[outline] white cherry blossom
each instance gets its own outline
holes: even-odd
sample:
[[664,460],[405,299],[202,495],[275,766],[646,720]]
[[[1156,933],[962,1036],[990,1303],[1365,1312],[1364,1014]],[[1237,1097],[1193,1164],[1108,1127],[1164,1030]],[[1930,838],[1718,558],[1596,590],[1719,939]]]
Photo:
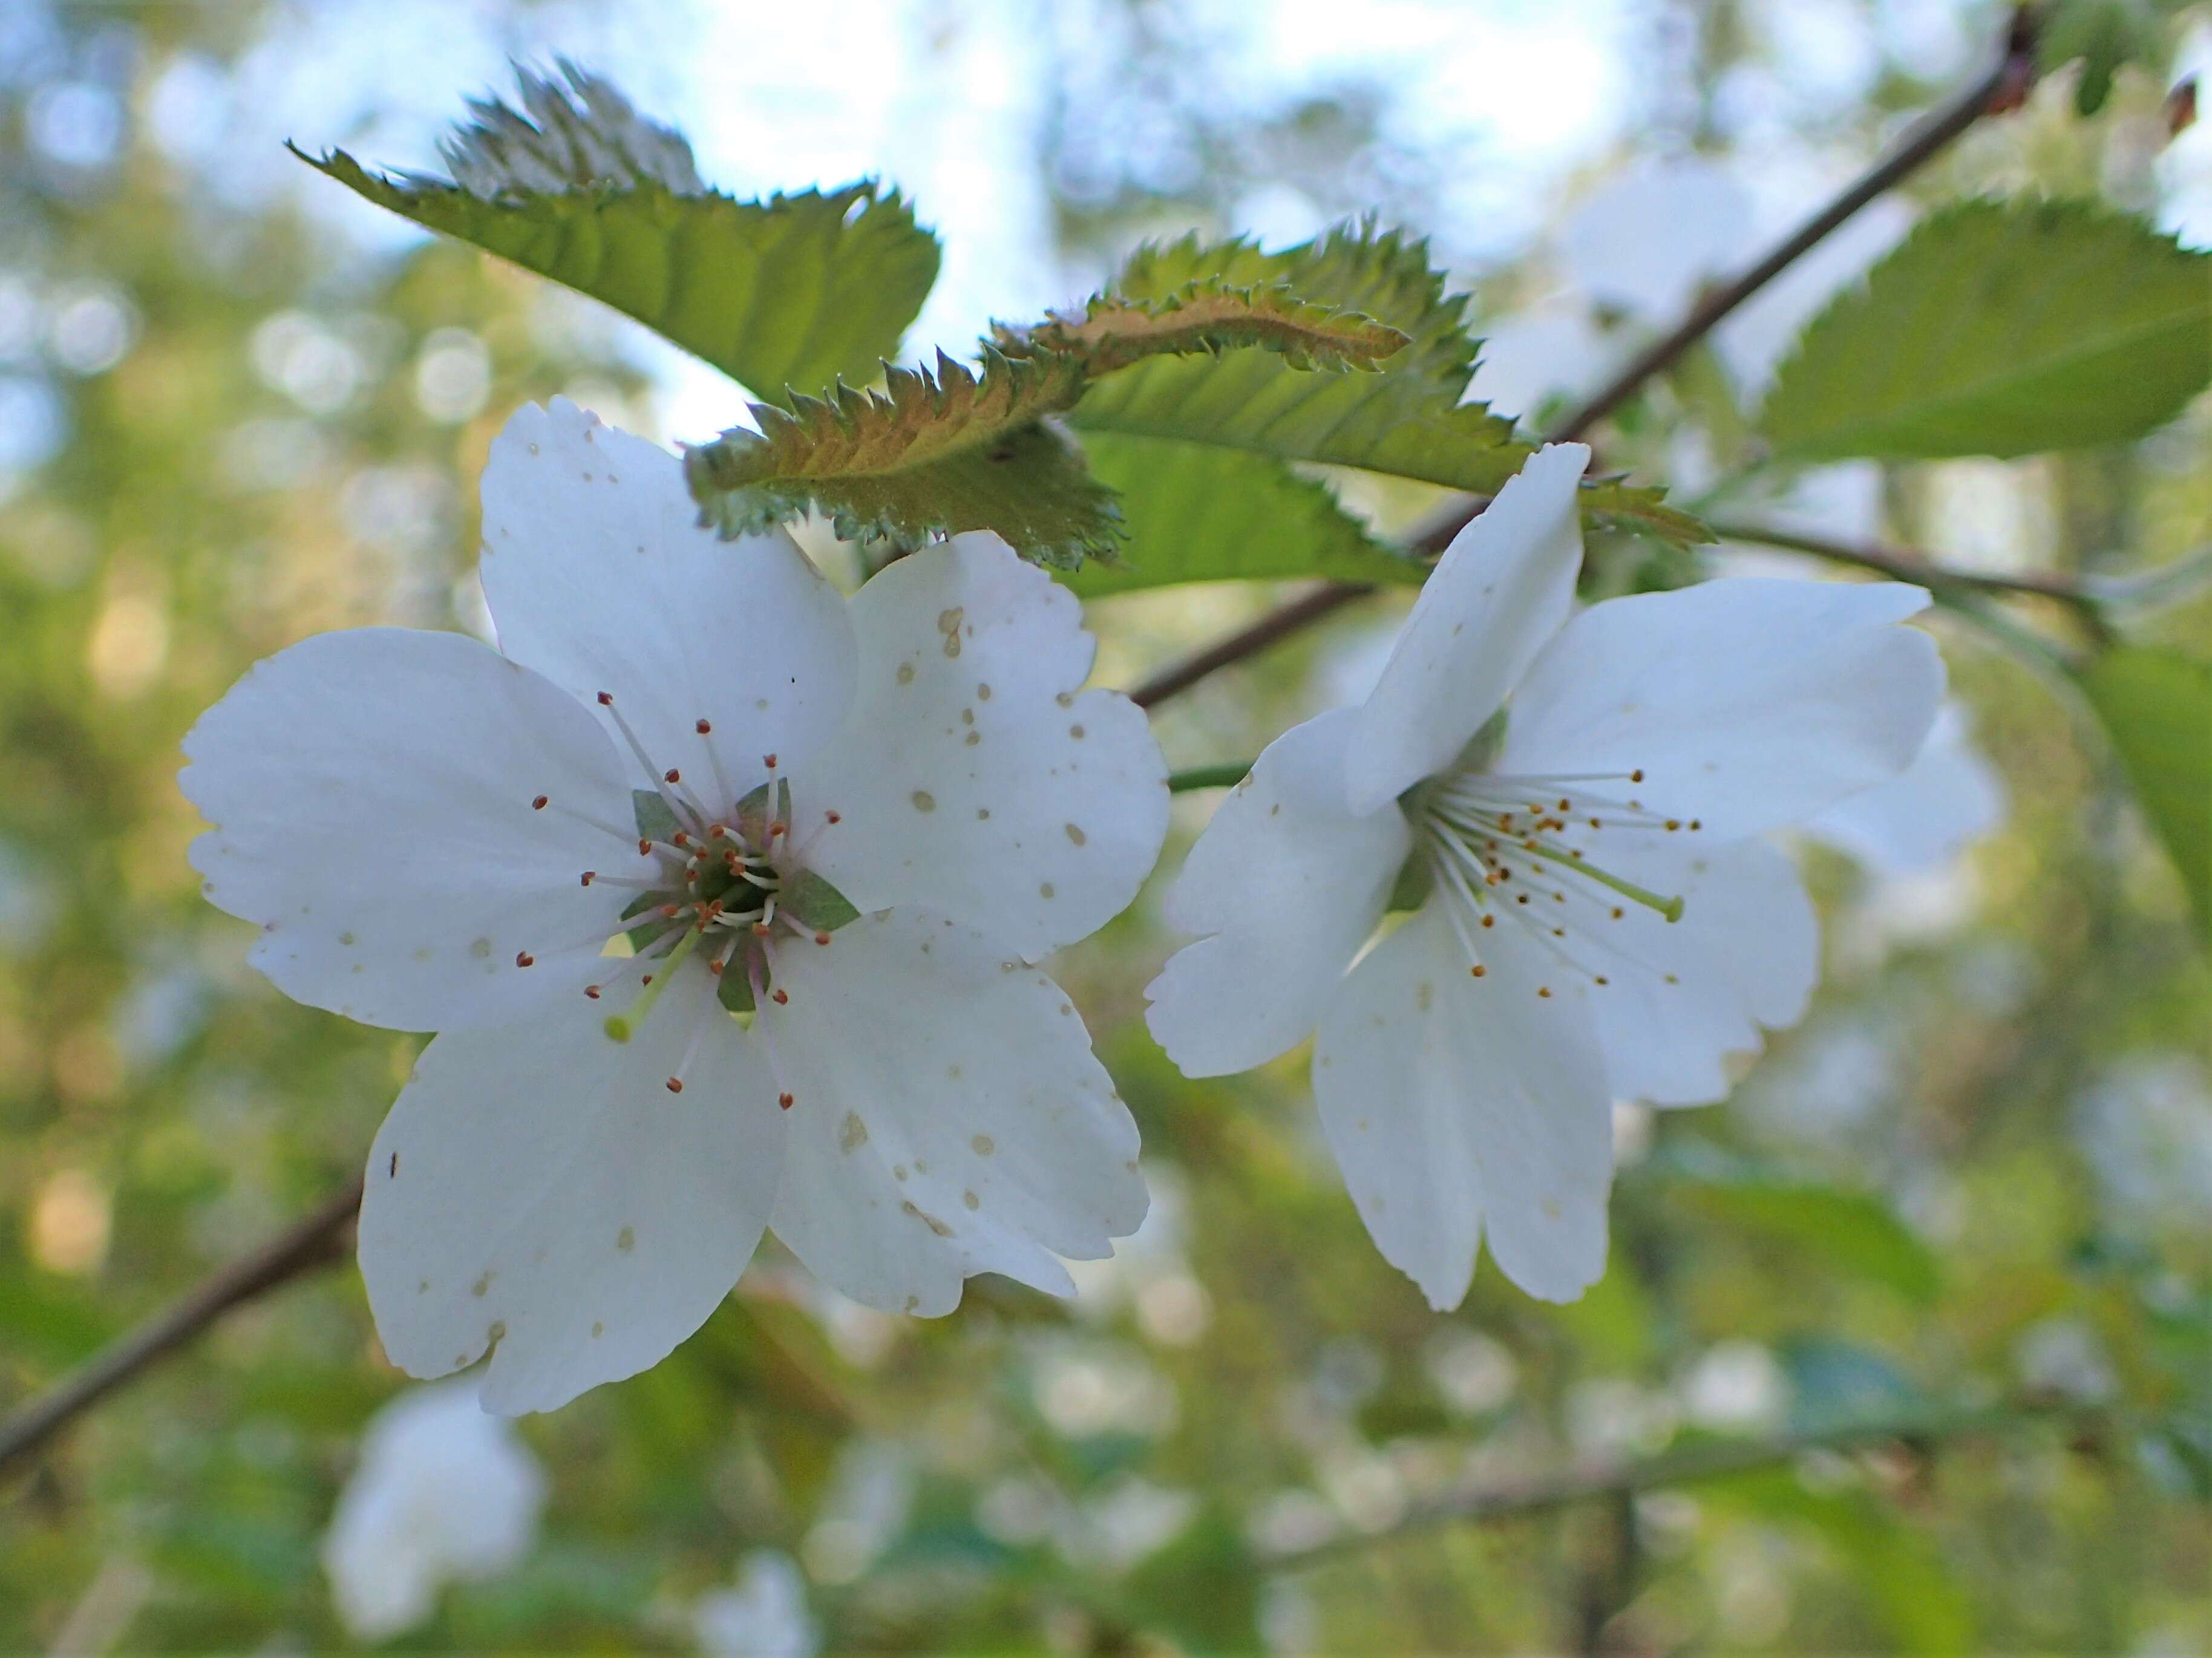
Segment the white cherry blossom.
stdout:
[[2008,795],[2002,776],[1974,744],[1966,712],[1956,701],[1945,704],[1919,754],[1899,778],[1843,799],[1803,824],[1803,834],[1849,854],[1877,876],[1908,876],[1942,868],[1973,842],[1999,829],[2008,811]]
[[[1613,1098],[1685,1105],[1718,1099],[1729,1086],[1723,1060],[1800,1017],[1816,974],[1816,920],[1791,863],[1759,837],[1899,774],[1920,750],[1942,693],[1942,665],[1926,635],[1895,625],[1928,603],[1913,586],[1735,579],[1614,599],[1572,614],[1581,548],[1577,493],[1589,451],[1563,444],[1543,450],[1449,547],[1425,586],[1371,694],[1290,731],[1267,749],[1199,840],[1166,902],[1170,922],[1203,938],[1173,957],[1150,990],[1152,1032],[1188,1074],[1226,1074],[1270,1060],[1315,1034],[1312,1078],[1325,1133],[1377,1246],[1442,1309],[1464,1297],[1481,1237],[1510,1278],[1539,1297],[1572,1298],[1603,1270]],[[1415,912],[1363,953],[1406,878],[1426,886]]]
[[465,1382],[408,1389],[379,1411],[362,1436],[357,1464],[341,1496],[321,1549],[340,1619],[356,1640],[380,1642],[428,1619],[445,1583],[489,1579],[522,1562],[534,1545],[545,1497],[545,1479],[538,1463],[508,1422],[486,1414]]
[[844,1294],[883,1310],[944,1314],[983,1270],[1068,1294],[1063,1257],[1098,1258],[1144,1215],[1135,1129],[1066,995],[1032,964],[1121,911],[1154,861],[1166,824],[1165,768],[1140,712],[1119,695],[1083,689],[1094,651],[1075,598],[990,535],[963,535],[896,562],[846,601],[780,531],[725,544],[699,528],[674,458],[559,400],[519,412],[494,446],[485,477],[483,582],[500,647],[453,635],[374,628],[313,637],[256,667],[190,733],[183,788],[215,826],[192,849],[211,901],[264,928],[252,958],[289,996],[374,1025],[437,1032],[372,1148],[361,1226],[361,1260],[385,1348],[410,1374],[440,1376],[493,1352],[482,1397],[502,1412],[545,1408],[656,1363],[702,1322],[738,1278],[765,1225]]
[[690,1621],[696,1648],[709,1658],[811,1658],[820,1647],[820,1631],[808,1610],[805,1580],[798,1563],[782,1552],[763,1549],[746,1556],[737,1585],[708,1592],[693,1605]]

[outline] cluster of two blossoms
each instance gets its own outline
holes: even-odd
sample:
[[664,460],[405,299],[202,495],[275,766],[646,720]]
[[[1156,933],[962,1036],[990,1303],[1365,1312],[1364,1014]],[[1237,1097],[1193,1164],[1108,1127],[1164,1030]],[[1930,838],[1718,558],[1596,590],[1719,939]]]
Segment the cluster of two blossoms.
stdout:
[[[896,561],[846,600],[780,532],[725,545],[699,528],[674,459],[559,401],[514,417],[487,465],[482,580],[500,641],[382,628],[316,636],[258,665],[194,728],[182,786],[214,826],[192,851],[213,902],[264,927],[252,961],[295,999],[376,1026],[436,1032],[371,1149],[361,1224],[361,1262],[386,1352],[411,1374],[445,1375],[491,1353],[481,1396],[502,1412],[547,1408],[654,1363],[706,1320],[768,1230],[846,1295],[886,1311],[943,1314],[978,1272],[1071,1293],[1062,1258],[1100,1258],[1144,1216],[1137,1133],[1068,998],[1036,964],[1125,908],[1156,860],[1167,829],[1166,769],[1141,712],[1116,693],[1083,689],[1094,650],[1074,598],[989,535],[962,536]],[[1325,1128],[1370,1233],[1439,1307],[1464,1295],[1479,1240],[1533,1293],[1571,1297],[1602,1269],[1613,1096],[1682,1103],[1724,1093],[1722,1059],[1798,1015],[1814,975],[1814,918],[1789,862],[1752,837],[1897,775],[1921,747],[1942,689],[1932,642],[1893,623],[1926,602],[1916,588],[1733,580],[1573,610],[1584,448],[1542,452],[1441,559],[1367,701],[1288,732],[1221,806],[1170,895],[1170,920],[1201,935],[1151,987],[1152,1031],[1192,1075],[1248,1068],[1317,1033],[1313,1072]],[[1412,914],[1368,950],[1396,894],[1419,894]]]

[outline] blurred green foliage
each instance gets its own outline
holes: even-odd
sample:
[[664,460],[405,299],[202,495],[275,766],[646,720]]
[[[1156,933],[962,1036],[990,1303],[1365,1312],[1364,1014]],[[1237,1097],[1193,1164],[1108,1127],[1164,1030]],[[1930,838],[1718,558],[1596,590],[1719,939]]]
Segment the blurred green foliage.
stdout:
[[[1147,901],[1060,964],[1143,1130],[1163,1218],[1071,1309],[987,1278],[945,1321],[888,1321],[829,1303],[772,1247],[708,1327],[656,1370],[524,1426],[553,1484],[544,1540],[520,1569],[451,1592],[404,1649],[684,1649],[686,1606],[756,1546],[798,1554],[831,1651],[2191,1651],[2212,1644],[2212,1157],[2207,969],[2181,883],[2136,813],[2127,769],[2053,683],[1960,623],[1942,622],[1955,683],[2014,800],[2009,823],[1951,876],[1895,881],[1816,852],[1829,979],[1804,1026],[1777,1039],[1727,1108],[1624,1119],[1611,1272],[1580,1303],[1544,1307],[1481,1268],[1468,1306],[1440,1318],[1375,1254],[1319,1145],[1297,1059],[1219,1084],[1182,1080],[1144,1035],[1139,990],[1173,943]],[[280,198],[240,204],[135,131],[166,67],[252,45],[253,8],[36,9],[58,40],[33,76],[0,82],[0,291],[35,308],[13,440],[45,410],[56,440],[0,485],[0,1392],[10,1406],[350,1177],[417,1044],[289,1004],[243,967],[246,930],[201,903],[183,852],[197,826],[173,781],[184,730],[252,661],[313,630],[380,620],[443,627],[473,621],[474,477],[507,410],[563,389],[621,420],[647,391],[611,326],[526,276],[447,242],[370,260]],[[134,1651],[344,1646],[316,1553],[364,1420],[398,1389],[349,1266],[257,1304],[94,1415],[0,1494],[0,1649],[34,1649],[91,1631]],[[2200,405],[2144,444],[2021,462],[1895,465],[1882,487],[1894,533],[1936,546],[1996,523],[2058,570],[2112,574],[2160,564],[2212,535],[2212,416]],[[1881,1448],[1498,1525],[1389,1533],[1413,1506],[1459,1481],[1534,1479],[1572,1462],[2008,1393],[2027,1385],[2101,1400],[2094,1423]],[[1241,167],[1278,167],[1291,137],[1311,174],[1373,161],[1373,103],[1344,101],[1243,138],[1184,107],[1199,182],[1070,191],[1057,216],[1071,256],[1105,256],[1164,220],[1218,234]],[[2125,70],[2093,122],[2057,87],[1923,182],[1931,201],[1990,185],[2129,190],[2130,147],[2160,88]],[[1178,766],[1250,754],[1340,673],[1349,621],[1175,703],[1158,725]],[[1198,588],[1098,603],[1103,676],[1115,683],[1252,613],[1260,594]],[[1691,429],[1729,441],[1695,360],[1621,416],[1607,459],[1653,466]],[[34,144],[30,106],[58,83],[103,88],[125,118],[113,155],[84,167]],[[1709,86],[1744,52],[1751,5],[1685,7]],[[2212,654],[2212,607],[2201,599],[2148,625],[2147,648]],[[1865,149],[1887,109],[1930,94],[1901,74],[1822,136]],[[1650,549],[1624,544],[1603,580],[1644,584]],[[1299,1570],[1266,1561],[1331,1539],[1358,1544]],[[1143,89],[1141,31],[1122,71]]]

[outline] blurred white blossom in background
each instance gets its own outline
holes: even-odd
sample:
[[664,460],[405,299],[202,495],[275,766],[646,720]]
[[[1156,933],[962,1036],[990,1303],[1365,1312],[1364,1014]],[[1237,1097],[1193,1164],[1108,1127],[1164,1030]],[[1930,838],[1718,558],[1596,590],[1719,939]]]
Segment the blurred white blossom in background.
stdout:
[[781,1552],[760,1549],[745,1557],[736,1586],[709,1592],[693,1605],[691,1631],[700,1650],[714,1658],[811,1658],[819,1649],[819,1628],[808,1612],[804,1577],[796,1562]]
[[413,1628],[432,1615],[440,1589],[448,1582],[486,1581],[520,1563],[534,1546],[545,1497],[544,1473],[509,1421],[487,1414],[477,1403],[474,1378],[409,1389],[378,1412],[362,1436],[358,1462],[339,1499],[321,1552],[341,1620],[357,1640],[381,1640]]
[[2146,1051],[2127,1055],[2113,1065],[2083,1093],[2077,1109],[2077,1130],[2112,1212],[2139,1227],[2148,1221],[2186,1222],[2212,1212],[2212,1095],[2202,1063],[2185,1053]]
[[1944,707],[1919,755],[1898,778],[1837,803],[1806,823],[1803,833],[1850,855],[1877,877],[1907,876],[1940,868],[1958,856],[1971,842],[1994,831],[2003,822],[2008,803],[2002,780],[1972,743],[1968,716],[1957,702]]

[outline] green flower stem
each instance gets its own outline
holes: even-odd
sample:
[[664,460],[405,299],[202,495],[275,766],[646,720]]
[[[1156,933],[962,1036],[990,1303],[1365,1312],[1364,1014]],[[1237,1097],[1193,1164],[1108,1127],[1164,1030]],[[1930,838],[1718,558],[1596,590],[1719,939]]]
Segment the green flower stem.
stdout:
[[1252,762],[1240,761],[1196,768],[1171,773],[1167,780],[1170,793],[1232,786],[1243,780],[1250,771]]
[[1717,537],[1799,552],[1929,587],[1931,591],[1961,590],[2011,597],[2027,596],[2051,599],[2074,608],[2095,632],[2103,629],[2100,598],[2081,584],[2061,576],[2033,574],[2010,575],[1962,570],[1945,566],[1913,550],[1848,542],[1768,525],[1717,521],[1711,525]]

